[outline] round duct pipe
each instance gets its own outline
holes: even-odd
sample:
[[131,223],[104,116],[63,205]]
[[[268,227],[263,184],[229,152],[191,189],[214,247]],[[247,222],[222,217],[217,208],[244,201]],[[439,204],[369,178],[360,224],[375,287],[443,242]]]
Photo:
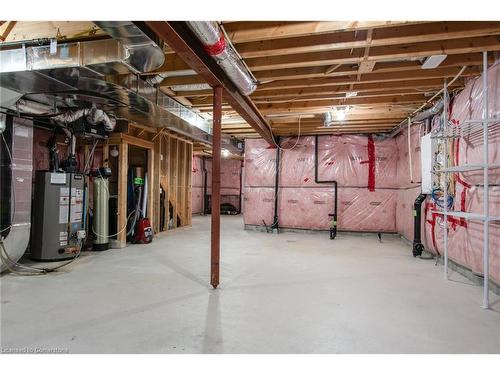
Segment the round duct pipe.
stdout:
[[243,63],[231,46],[228,45],[224,36],[215,22],[205,21],[187,21],[189,27],[203,44],[207,53],[213,57],[233,82],[238,88],[242,94],[249,95],[253,93],[257,87],[256,83]]

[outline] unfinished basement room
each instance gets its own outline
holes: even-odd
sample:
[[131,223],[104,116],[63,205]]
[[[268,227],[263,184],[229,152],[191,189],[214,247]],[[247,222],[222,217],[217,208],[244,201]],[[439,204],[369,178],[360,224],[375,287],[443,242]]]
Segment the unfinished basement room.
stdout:
[[[362,20],[280,20],[249,20],[239,11],[228,21],[200,13],[197,21],[154,19],[170,17],[158,8],[150,18],[137,22],[131,6],[124,21],[64,20],[64,13],[47,20],[0,21],[0,165],[1,353],[8,354],[500,354],[500,20],[449,20],[441,13],[438,20]],[[113,19],[112,15],[94,10],[94,19]]]

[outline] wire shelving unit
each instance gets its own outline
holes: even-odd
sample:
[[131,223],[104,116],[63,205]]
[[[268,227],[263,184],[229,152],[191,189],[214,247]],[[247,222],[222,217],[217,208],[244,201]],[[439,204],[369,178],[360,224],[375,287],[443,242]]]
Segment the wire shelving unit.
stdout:
[[[488,172],[492,169],[500,168],[500,164],[489,164],[488,152],[489,126],[491,124],[500,122],[500,118],[488,118],[489,109],[488,104],[488,53],[483,51],[483,69],[482,73],[483,85],[483,111],[481,119],[472,119],[455,126],[448,126],[448,114],[446,109],[448,108],[448,93],[446,81],[444,84],[444,109],[443,113],[444,121],[441,131],[432,138],[442,139],[445,145],[445,150],[443,160],[444,167],[435,171],[445,173],[445,180],[443,189],[444,193],[444,200],[443,209],[432,211],[444,215],[444,233],[443,237],[444,247],[444,279],[448,280],[448,216],[463,218],[467,220],[483,221],[483,271],[484,275],[483,290],[483,300],[482,307],[486,309],[489,308],[489,223],[493,221],[500,221],[500,217],[489,216],[489,189]],[[483,170],[483,176],[484,191],[483,196],[483,214],[469,212],[453,211],[448,211],[448,174],[470,171]],[[482,131],[483,157],[483,164],[469,164],[454,166],[449,166],[448,159],[448,151],[449,141],[455,139],[473,135],[480,136]]]

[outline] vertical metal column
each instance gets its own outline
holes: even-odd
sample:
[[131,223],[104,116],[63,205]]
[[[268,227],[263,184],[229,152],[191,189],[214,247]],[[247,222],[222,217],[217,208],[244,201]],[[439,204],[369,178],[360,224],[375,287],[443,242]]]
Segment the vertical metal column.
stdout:
[[483,224],[484,228],[483,237],[483,271],[484,275],[483,296],[483,308],[489,308],[489,229],[489,187],[488,174],[489,170],[488,157],[488,120],[489,116],[488,111],[488,75],[487,71],[488,67],[487,54],[486,50],[483,54],[483,144],[484,142],[483,151],[483,165],[484,191],[483,195],[484,199],[484,219]]
[[449,166],[448,165],[448,137],[447,133],[448,121],[448,96],[447,83],[445,78],[443,92],[443,128],[444,158],[443,162],[444,164],[443,168],[445,169],[444,176],[444,186],[443,190],[444,194],[443,213],[444,221],[444,278],[446,281],[448,278],[448,217],[447,213],[448,209],[448,177],[449,175],[447,170]]
[[218,86],[213,88],[213,126],[212,135],[213,139],[212,152],[212,186],[211,209],[211,284],[214,289],[219,285],[219,271],[220,249],[220,174],[221,152],[221,127],[222,105],[222,87]]

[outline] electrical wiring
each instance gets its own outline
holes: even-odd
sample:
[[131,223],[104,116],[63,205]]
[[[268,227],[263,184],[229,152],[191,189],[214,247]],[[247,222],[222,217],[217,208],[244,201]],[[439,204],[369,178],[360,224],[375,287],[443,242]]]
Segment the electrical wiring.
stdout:
[[[137,213],[137,210],[132,210],[127,217],[126,222],[124,227],[120,229],[117,233],[110,235],[105,236],[95,232],[93,226],[92,228],[92,232],[96,235],[100,237],[108,238],[112,238],[123,232],[127,228],[129,219],[132,215]],[[127,236],[131,234],[133,229],[135,225],[135,220],[129,231],[126,234]],[[110,196],[110,195],[108,187],[104,184],[108,197]],[[103,177],[99,169],[97,169],[97,171],[100,177],[103,178]],[[139,209],[139,212],[142,213],[142,210]]]
[[94,155],[95,149],[99,140],[97,139],[96,139],[90,152],[89,151],[89,156],[87,159],[85,164],[83,173],[86,174],[87,174],[92,164]]
[[302,115],[299,115],[298,128],[298,132],[297,139],[295,143],[292,147],[288,148],[283,148],[278,145],[271,131],[271,136],[274,144],[275,144],[277,148],[283,151],[290,150],[294,149],[297,145],[299,141],[301,134],[301,119]]
[[[0,257],[2,261],[10,271],[16,274],[23,276],[44,275],[53,272],[74,262],[78,259],[81,253],[83,246],[83,242],[80,240],[78,240],[78,249],[77,253],[74,258],[66,262],[55,267],[49,268],[41,268],[32,266],[28,266],[24,265],[12,260],[8,254],[4,244],[3,240],[0,240]],[[24,268],[27,271],[20,271],[15,269],[14,267]]]
[[[431,196],[436,205],[440,207],[440,208],[444,208],[444,202],[442,196],[442,188],[434,188],[431,193]],[[448,195],[447,206],[447,208],[451,208],[453,205],[454,199],[452,195]],[[437,193],[441,193],[441,194],[439,194]]]
[[[101,237],[108,238],[112,238],[123,232],[127,228],[128,224],[128,222],[131,216],[136,213],[136,210],[132,210],[127,217],[126,223],[124,227],[120,229],[117,233],[110,235],[105,236],[95,232],[93,226],[92,229],[93,233],[98,236]],[[127,236],[130,235],[134,226],[135,225],[132,225],[130,230],[126,233]],[[138,211],[142,212],[141,210]]]

